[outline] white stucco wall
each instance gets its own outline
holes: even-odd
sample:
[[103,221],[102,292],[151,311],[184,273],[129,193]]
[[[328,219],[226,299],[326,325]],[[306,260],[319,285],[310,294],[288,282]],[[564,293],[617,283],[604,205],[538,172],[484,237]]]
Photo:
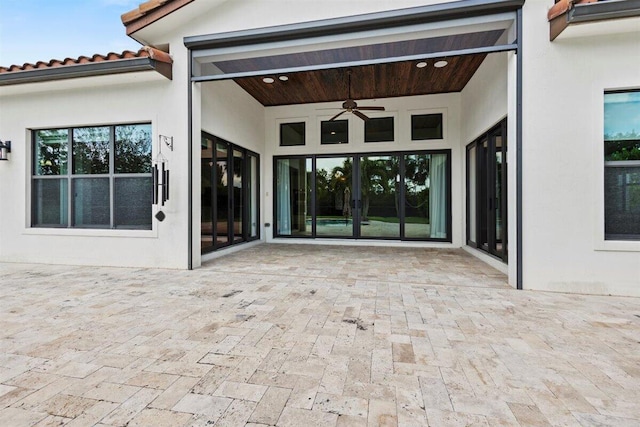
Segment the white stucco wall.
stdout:
[[640,296],[640,242],[620,242],[604,241],[603,95],[605,90],[640,87],[640,28],[630,33],[616,34],[614,29],[605,34],[575,38],[560,38],[551,43],[548,36],[549,25],[546,19],[547,8],[554,4],[552,0],[526,2],[524,7],[523,146],[523,224],[524,288],[531,289]]
[[262,155],[264,151],[264,132],[265,108],[233,81],[212,82],[200,83],[201,87],[202,108],[201,113],[202,117],[201,121],[203,130],[242,147],[256,152]]
[[[159,266],[171,268],[186,268],[186,168],[178,166],[186,163],[185,116],[182,122],[173,116],[175,101],[172,82],[153,72],[126,74],[6,87],[0,91],[0,127],[3,137],[12,140],[13,147],[10,160],[0,167],[0,198],[2,219],[6,225],[0,228],[0,257],[3,261],[118,266]],[[31,189],[32,129],[119,124],[120,123],[151,122],[153,135],[153,158],[158,154],[158,134],[174,136],[175,151],[171,152],[164,146],[162,152],[169,161],[171,173],[171,197],[163,209],[167,217],[163,223],[153,220],[153,230],[114,230],[31,228],[30,199]]]
[[508,53],[494,53],[487,56],[478,70],[461,93],[461,114],[463,118],[461,130],[461,142],[465,146],[476,139],[506,117],[508,112],[507,95],[508,70],[507,65]]

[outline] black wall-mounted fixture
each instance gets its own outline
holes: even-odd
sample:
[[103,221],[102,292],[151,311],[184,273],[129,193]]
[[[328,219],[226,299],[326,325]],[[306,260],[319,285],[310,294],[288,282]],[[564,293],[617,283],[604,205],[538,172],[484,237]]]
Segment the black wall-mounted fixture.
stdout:
[[4,161],[8,160],[8,153],[11,153],[11,141],[2,142],[0,139],[0,161]]

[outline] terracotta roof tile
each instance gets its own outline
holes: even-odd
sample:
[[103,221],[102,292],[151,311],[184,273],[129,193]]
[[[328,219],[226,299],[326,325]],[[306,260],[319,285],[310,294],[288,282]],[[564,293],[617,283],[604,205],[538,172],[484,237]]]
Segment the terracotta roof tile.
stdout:
[[137,8],[125,13],[121,15],[121,19],[127,30],[127,34],[131,34],[136,31],[160,19],[178,9],[196,0],[150,0],[140,4]]
[[171,56],[167,53],[148,46],[145,46],[136,52],[127,50],[121,53],[117,53],[111,52],[106,55],[95,54],[91,57],[85,56],[81,56],[75,59],[71,58],[66,58],[63,60],[53,59],[47,62],[39,61],[34,64],[28,63],[21,65],[12,65],[8,67],[4,67],[0,66],[0,73],[6,73],[22,71],[79,65],[82,64],[95,63],[109,61],[115,61],[149,57],[157,61],[170,64],[173,62]]
[[592,3],[600,0],[559,0],[549,9],[548,14],[548,20],[550,21],[566,13],[570,10],[577,4],[581,4]]

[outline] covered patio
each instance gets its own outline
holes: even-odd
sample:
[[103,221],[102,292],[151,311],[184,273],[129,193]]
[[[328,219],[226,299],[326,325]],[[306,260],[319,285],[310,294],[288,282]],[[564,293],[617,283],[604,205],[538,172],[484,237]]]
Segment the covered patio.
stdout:
[[640,307],[638,299],[524,291],[516,291],[507,285],[505,276],[463,251],[413,248],[262,244],[219,258],[194,271],[11,264],[0,264],[0,425],[168,425],[297,426],[434,425],[637,425],[640,420]]

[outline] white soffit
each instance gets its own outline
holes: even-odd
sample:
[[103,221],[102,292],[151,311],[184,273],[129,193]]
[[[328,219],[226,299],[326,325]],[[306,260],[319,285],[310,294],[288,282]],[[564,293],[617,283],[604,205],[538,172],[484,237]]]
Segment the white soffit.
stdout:
[[554,41],[560,40],[594,36],[604,36],[609,35],[631,33],[635,32],[640,33],[640,17],[633,17],[631,18],[615,19],[591,22],[575,23],[570,24]]
[[131,37],[144,45],[155,46],[168,43],[167,34],[172,33],[175,29],[183,27],[188,28],[190,22],[213,10],[221,4],[227,1],[238,1],[236,0],[206,0],[202,1],[195,1],[186,5],[175,11],[131,34]]
[[160,82],[170,83],[171,82],[159,73],[151,70],[139,72],[114,74],[90,77],[75,78],[60,80],[55,80],[25,84],[8,85],[0,87],[0,97],[28,94],[33,93],[62,91],[91,88],[100,88],[110,86]]

